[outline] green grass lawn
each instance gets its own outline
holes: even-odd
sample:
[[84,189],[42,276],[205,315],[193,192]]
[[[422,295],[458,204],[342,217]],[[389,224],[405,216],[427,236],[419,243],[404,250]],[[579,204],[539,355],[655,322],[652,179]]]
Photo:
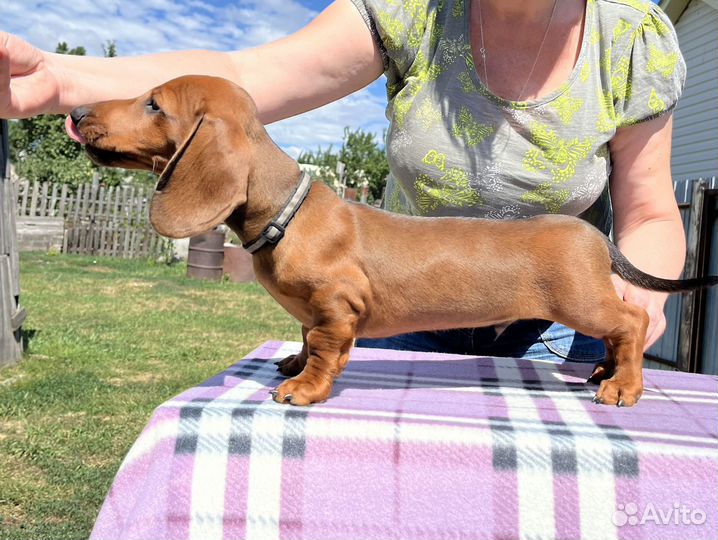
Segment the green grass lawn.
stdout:
[[184,265],[169,266],[128,260],[30,254],[21,257],[21,302],[29,313],[24,328],[29,340],[24,360],[19,366],[0,370],[0,539],[58,539],[87,537],[119,464],[157,405],[229,366],[268,339],[301,340],[299,326],[259,285],[207,282],[186,278]]

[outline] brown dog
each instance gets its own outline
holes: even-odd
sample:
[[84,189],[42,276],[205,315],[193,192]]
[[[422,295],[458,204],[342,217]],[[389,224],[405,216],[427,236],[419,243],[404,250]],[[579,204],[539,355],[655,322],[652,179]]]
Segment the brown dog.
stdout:
[[288,312],[302,322],[304,343],[301,353],[279,363],[279,371],[290,377],[273,392],[275,401],[303,405],[327,400],[335,380],[346,366],[355,337],[386,337],[406,332],[504,324],[521,319],[544,319],[560,322],[585,334],[604,339],[612,356],[595,370],[593,378],[601,381],[594,402],[631,406],[642,396],[642,350],[649,319],[643,309],[619,300],[610,277],[612,270],[630,282],[649,289],[673,292],[715,284],[718,278],[679,281],[655,278],[636,270],[600,232],[580,219],[555,215],[515,221],[496,221],[462,218],[420,218],[395,215],[363,205],[346,203],[321,182],[313,183],[301,207],[285,209],[291,221],[272,225],[294,194],[295,204],[303,195],[295,193],[301,175],[297,164],[274,144],[257,118],[255,107],[249,95],[231,82],[219,78],[187,76],[169,82],[136,99],[106,102],[75,109],[71,116],[77,138],[84,138],[89,156],[101,165],[162,171],[151,206],[151,222],[159,233],[174,238],[193,236],[226,221],[244,242],[251,243],[265,232],[270,242],[256,250],[253,259],[257,279]]

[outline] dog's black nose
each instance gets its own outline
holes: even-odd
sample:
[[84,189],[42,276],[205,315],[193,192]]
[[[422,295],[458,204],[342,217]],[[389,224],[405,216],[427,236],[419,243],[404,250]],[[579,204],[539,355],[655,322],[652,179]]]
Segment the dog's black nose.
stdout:
[[72,110],[70,114],[71,119],[75,126],[78,126],[82,119],[86,117],[89,113],[90,109],[85,106],[81,106]]

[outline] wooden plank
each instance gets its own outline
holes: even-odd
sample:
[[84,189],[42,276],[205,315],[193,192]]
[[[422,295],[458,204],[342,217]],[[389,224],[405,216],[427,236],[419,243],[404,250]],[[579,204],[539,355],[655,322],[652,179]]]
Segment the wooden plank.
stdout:
[[90,195],[89,200],[88,213],[89,217],[95,217],[96,213],[98,193],[99,189],[99,179],[97,175],[93,175],[93,180],[91,184]]
[[7,191],[6,181],[0,177],[0,254],[10,254],[10,239],[11,233],[9,225],[10,214],[9,216],[10,203]]
[[11,283],[10,256],[7,254],[0,254],[0,366],[7,366],[16,364],[21,358],[21,340],[19,339],[19,332],[13,331],[13,319],[16,315],[17,309]]
[[104,220],[101,238],[102,249],[101,252],[103,256],[111,255],[108,243],[110,239],[109,232],[110,228],[113,199],[115,187],[110,185],[106,191],[104,206],[103,204]]
[[146,249],[144,256],[147,257],[152,257],[153,253],[152,249],[154,240],[154,236],[153,232],[150,227],[146,227],[145,230],[146,239],[145,243]]
[[104,208],[106,187],[104,186],[100,186],[97,198],[97,205],[95,209],[95,213],[98,217],[102,217],[104,214]]
[[[698,270],[698,246],[702,224],[702,214],[705,190],[707,184],[705,180],[699,179],[693,183],[692,202],[689,218],[689,226],[687,238],[687,256],[683,274],[688,278],[695,277]],[[680,371],[689,371],[691,359],[695,350],[696,345],[695,341],[694,312],[696,308],[697,295],[694,291],[685,294],[683,300],[680,329],[679,350],[677,366]]]
[[107,220],[103,218],[100,223],[98,241],[98,255],[102,256],[106,256],[106,248],[105,244],[106,240]]
[[150,246],[150,255],[154,257],[157,249],[157,235],[152,232],[151,231]]
[[58,211],[58,216],[64,218],[65,216],[66,205],[67,203],[68,188],[67,184],[63,184],[62,186]]
[[127,197],[123,206],[126,210],[127,214],[127,218],[125,221],[125,232],[123,244],[122,249],[122,257],[126,259],[128,251],[130,250],[131,234],[129,234],[131,230],[130,226],[132,222],[131,217],[132,200],[134,193],[134,188],[130,188],[127,192]]
[[75,224],[79,222],[80,216],[81,203],[82,195],[84,187],[84,184],[80,184],[77,188],[73,199],[73,206],[74,204],[73,210],[74,222]]
[[95,238],[96,226],[94,218],[89,220],[88,224],[88,228],[86,240],[86,251],[88,255],[95,255],[95,241],[94,243]]
[[47,214],[48,198],[49,182],[43,182],[42,185],[40,198],[38,208],[38,213],[40,217],[45,217]]
[[56,207],[58,200],[58,194],[59,184],[53,182],[51,195],[48,209],[47,216],[54,217],[57,215],[56,211]]
[[31,199],[30,206],[30,211],[29,216],[36,216],[37,202],[38,195],[39,189],[38,181],[34,181],[33,183]]
[[117,220],[121,213],[120,211],[122,198],[124,193],[125,188],[119,185],[115,194],[115,200],[113,212],[113,219]]
[[84,254],[85,245],[86,237],[86,228],[84,223],[80,222],[78,224],[78,241],[76,242],[77,248],[76,252],[80,254]]
[[135,195],[134,206],[133,234],[129,256],[129,258],[140,257],[142,238],[142,216],[144,193],[143,187],[139,187]]
[[85,187],[81,201],[82,201],[82,206],[80,212],[80,217],[85,218],[89,216],[89,209],[91,196],[92,184],[85,184],[84,187]]
[[71,231],[71,230],[68,225],[69,222],[66,219],[64,222],[64,228],[63,241],[62,252],[65,253],[69,253],[69,239]]
[[23,191],[21,207],[19,211],[21,215],[27,215],[27,211],[28,197],[30,189],[30,182],[26,180],[22,182],[23,187]]
[[114,257],[117,255],[117,248],[119,244],[119,238],[117,222],[113,219],[111,222],[111,229],[112,233],[110,251],[110,255]]
[[38,251],[59,250],[63,248],[64,222],[63,218],[57,217],[22,216],[17,219],[17,243],[12,247],[20,251]]
[[112,253],[113,257],[118,257],[122,253],[120,248],[122,244],[123,240],[123,230],[118,222],[114,222],[114,237]]
[[104,223],[104,219],[100,219],[95,222],[95,233],[93,241],[94,241],[94,249],[96,255],[101,255],[102,246],[101,242],[102,228]]

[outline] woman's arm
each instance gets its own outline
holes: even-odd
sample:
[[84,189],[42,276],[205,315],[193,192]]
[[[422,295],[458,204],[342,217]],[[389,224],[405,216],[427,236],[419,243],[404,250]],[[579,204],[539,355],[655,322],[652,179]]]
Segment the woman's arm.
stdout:
[[[678,278],[684,266],[686,245],[683,226],[674,195],[670,167],[672,123],[672,114],[618,130],[610,145],[613,168],[611,176],[611,192],[614,211],[615,239],[618,246],[631,262],[643,271],[665,278]],[[617,292],[627,301],[643,307],[649,313],[650,321],[645,348],[649,347],[664,333],[666,322],[663,310],[667,294],[647,291],[627,284],[616,277]]]
[[27,117],[43,113],[66,113],[79,105],[103,100],[134,97],[159,84],[183,74],[202,74],[225,77],[244,87],[256,100],[262,121],[267,123],[304,112],[340,98],[365,86],[380,76],[383,71],[382,58],[369,30],[358,11],[349,0],[337,0],[307,26],[289,37],[252,49],[228,53],[205,51],[185,51],[133,57],[102,58],[62,55],[40,51],[19,38],[6,33],[0,33],[0,117],[7,118]]

